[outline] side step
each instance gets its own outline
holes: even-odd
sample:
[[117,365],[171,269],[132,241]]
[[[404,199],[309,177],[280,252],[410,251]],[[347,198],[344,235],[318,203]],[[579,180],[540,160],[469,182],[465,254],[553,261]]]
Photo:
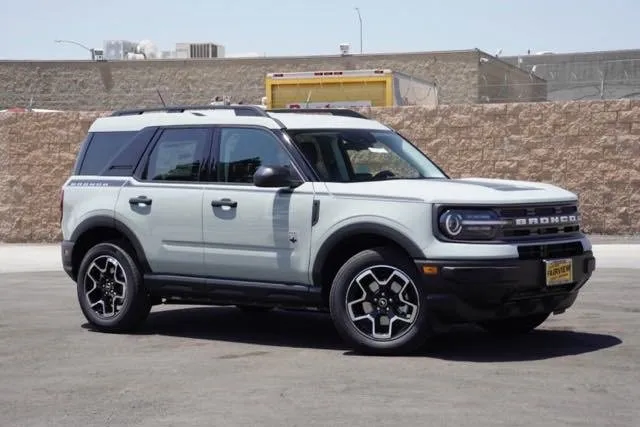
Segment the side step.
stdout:
[[218,305],[255,304],[263,304],[282,307],[320,307],[324,305],[320,289],[306,285],[286,284],[281,284],[262,282],[240,281],[223,279],[170,275],[146,274],[144,278],[145,284],[153,296],[157,298],[167,298],[167,303],[186,304],[214,304]]

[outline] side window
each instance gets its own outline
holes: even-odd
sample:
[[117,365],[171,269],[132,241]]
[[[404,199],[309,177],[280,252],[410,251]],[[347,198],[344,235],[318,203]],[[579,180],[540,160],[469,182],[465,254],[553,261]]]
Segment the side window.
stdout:
[[201,164],[204,150],[209,140],[210,131],[206,128],[170,128],[163,131],[151,153],[143,174],[142,179],[156,181],[199,181]]
[[79,175],[96,175],[100,174],[118,152],[128,143],[133,139],[137,132],[123,131],[118,132],[98,132],[94,133],[90,141],[78,172]]
[[280,166],[291,167],[290,157],[275,136],[264,130],[251,128],[222,128],[220,136],[219,160],[216,169],[216,181],[230,183],[252,183],[254,174],[260,166]]
[[344,182],[349,181],[349,175],[344,160],[343,154],[340,152],[337,134],[328,132],[320,133],[305,133],[294,135],[294,141],[303,154],[309,161],[322,180],[326,182]]

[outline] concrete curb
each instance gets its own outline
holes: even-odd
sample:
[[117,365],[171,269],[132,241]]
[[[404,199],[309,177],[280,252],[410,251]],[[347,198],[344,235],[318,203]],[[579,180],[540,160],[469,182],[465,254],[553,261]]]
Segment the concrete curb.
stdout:
[[[32,272],[62,272],[60,257],[60,244],[0,244],[0,274],[9,273]],[[605,243],[592,244],[597,261],[597,268],[619,268],[640,269],[640,245],[636,242],[630,243],[611,240]]]

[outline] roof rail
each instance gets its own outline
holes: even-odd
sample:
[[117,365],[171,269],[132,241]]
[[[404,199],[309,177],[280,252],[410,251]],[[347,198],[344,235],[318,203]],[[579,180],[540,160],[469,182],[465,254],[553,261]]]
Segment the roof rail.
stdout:
[[237,116],[254,116],[269,117],[265,110],[257,106],[249,105],[179,105],[175,106],[171,106],[133,109],[119,110],[112,112],[111,116],[117,116],[136,115],[153,112],[182,113],[189,110],[234,110]]
[[305,108],[297,109],[299,108],[291,109],[282,108],[280,109],[272,109],[266,110],[267,112],[280,113],[287,113],[310,114],[329,114],[337,116],[352,117],[356,118],[369,119],[369,118],[353,110],[344,108]]

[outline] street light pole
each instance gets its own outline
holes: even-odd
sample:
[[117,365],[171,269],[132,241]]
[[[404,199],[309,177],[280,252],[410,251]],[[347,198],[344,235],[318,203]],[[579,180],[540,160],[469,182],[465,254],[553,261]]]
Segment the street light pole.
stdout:
[[95,61],[95,54],[94,49],[88,47],[78,42],[70,40],[54,40],[54,42],[59,43],[67,43],[76,45],[90,52],[91,54],[91,59]]
[[363,40],[362,25],[362,18],[360,12],[360,10],[357,6],[355,9],[358,15],[359,20],[360,34],[360,54],[364,53],[363,52],[363,43],[362,38]]

